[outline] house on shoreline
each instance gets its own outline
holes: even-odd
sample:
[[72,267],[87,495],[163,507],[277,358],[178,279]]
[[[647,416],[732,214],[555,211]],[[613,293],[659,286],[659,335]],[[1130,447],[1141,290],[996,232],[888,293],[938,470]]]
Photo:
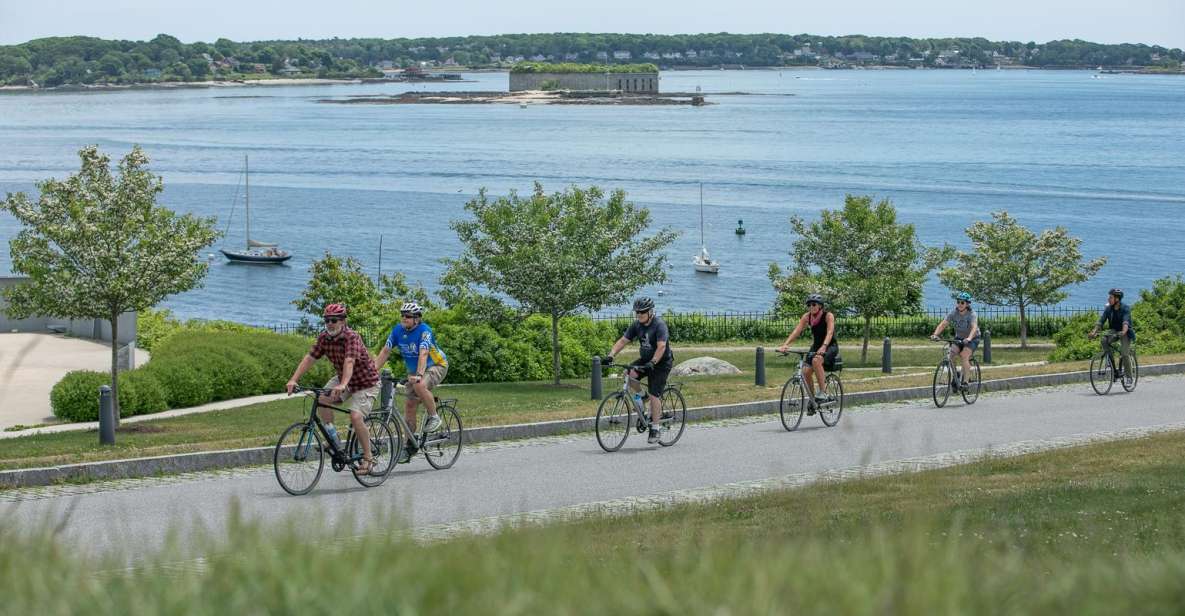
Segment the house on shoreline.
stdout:
[[648,94],[657,94],[659,90],[659,74],[657,66],[650,64],[634,64],[612,65],[524,63],[520,63],[511,69],[509,80],[509,92],[541,90],[613,91]]

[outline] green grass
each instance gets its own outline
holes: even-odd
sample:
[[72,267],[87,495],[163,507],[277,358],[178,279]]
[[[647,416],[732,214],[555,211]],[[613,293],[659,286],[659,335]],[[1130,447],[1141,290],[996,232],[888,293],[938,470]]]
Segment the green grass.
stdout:
[[[303,397],[193,415],[125,424],[117,434],[115,446],[100,446],[95,430],[36,435],[0,440],[0,469],[40,467],[92,461],[273,445],[280,432],[288,425],[307,416]],[[547,383],[513,383],[443,386],[438,390],[440,397],[456,397],[466,427],[498,425],[594,416],[598,402],[590,399],[587,379],[567,381],[559,388]],[[761,389],[753,384],[754,355],[751,351],[700,353],[732,361],[746,373],[737,376],[673,378],[684,383],[683,392],[690,407],[778,398],[782,384],[793,372],[794,364],[787,359],[767,357],[767,386]],[[914,361],[925,363],[917,368],[896,370],[890,378],[883,377],[878,368],[847,368],[843,373],[846,392],[929,385],[939,352],[938,348],[928,351],[918,350]],[[984,372],[986,379],[1087,369],[1087,362],[1069,362],[1042,366],[1004,367]],[[997,363],[1008,361],[1031,361],[1033,351],[1003,350],[996,357]],[[1184,361],[1185,355],[1144,358],[1144,363]],[[611,378],[603,383],[606,394],[619,384]],[[682,359],[697,355],[685,352]]]
[[1179,514],[1185,504],[1185,434],[1174,433],[1137,440],[1087,446],[926,472],[839,483],[614,518],[591,518],[571,523],[506,530],[489,537],[459,537],[442,543],[416,544],[400,532],[360,535],[346,525],[313,532],[283,524],[260,525],[232,512],[226,532],[198,534],[192,543],[208,549],[204,562],[174,562],[188,556],[170,548],[144,555],[136,568],[126,568],[125,553],[86,558],[51,532],[27,533],[0,524],[0,567],[5,583],[4,608],[12,613],[197,614],[319,612],[425,614],[449,613],[546,614],[955,614],[1177,614],[1185,598],[1185,522]]

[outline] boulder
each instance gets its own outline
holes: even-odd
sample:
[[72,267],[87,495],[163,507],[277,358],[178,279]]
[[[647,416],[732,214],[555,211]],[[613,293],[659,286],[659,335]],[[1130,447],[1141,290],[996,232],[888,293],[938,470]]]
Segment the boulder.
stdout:
[[741,371],[735,366],[725,361],[711,357],[697,357],[685,361],[677,365],[672,371],[672,375],[679,376],[720,375],[732,375],[741,374]]

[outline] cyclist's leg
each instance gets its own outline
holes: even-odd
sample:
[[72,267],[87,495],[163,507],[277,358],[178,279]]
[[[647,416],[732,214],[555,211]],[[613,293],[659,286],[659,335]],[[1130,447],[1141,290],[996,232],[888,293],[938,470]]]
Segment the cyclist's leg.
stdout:
[[364,419],[374,407],[374,403],[378,395],[379,386],[375,385],[369,388],[356,391],[349,395],[344,402],[348,403],[350,411],[350,419],[356,435],[362,446],[363,455],[365,459],[372,459],[370,436]]
[[409,444],[417,436],[413,433],[417,428],[416,418],[417,416],[417,408],[420,401],[414,390],[407,392],[405,403],[404,415],[409,431],[407,436]]
[[1113,333],[1110,331],[1102,335],[1100,345],[1102,354],[1110,358],[1112,362],[1112,367],[1115,367],[1113,354],[1112,351],[1112,343],[1114,339]]
[[413,384],[413,390],[418,398],[423,402],[427,412],[430,417],[437,414],[436,406],[434,397],[431,391],[443,380],[445,372],[443,367],[434,365],[427,369],[423,378],[417,383]]
[[1121,342],[1121,366],[1125,373],[1130,369],[1131,363],[1130,359],[1131,343],[1130,338],[1125,335],[1119,335]]
[[965,383],[968,379],[971,371],[970,359],[974,352],[978,344],[978,340],[971,341],[967,341],[963,346],[960,356],[963,370],[962,373],[962,378]]
[[803,383],[809,396],[813,399],[815,392],[814,381],[812,378],[813,370],[812,361],[808,361],[803,364],[801,374]]
[[811,364],[817,383],[816,391],[823,392],[825,389],[825,379],[826,377],[824,365],[824,357],[823,353],[816,352],[812,359]]
[[656,425],[661,421],[661,409],[663,390],[665,390],[668,378],[671,370],[671,365],[665,366],[657,366],[649,371],[648,377],[647,388],[649,395],[649,402],[651,418],[652,422]]

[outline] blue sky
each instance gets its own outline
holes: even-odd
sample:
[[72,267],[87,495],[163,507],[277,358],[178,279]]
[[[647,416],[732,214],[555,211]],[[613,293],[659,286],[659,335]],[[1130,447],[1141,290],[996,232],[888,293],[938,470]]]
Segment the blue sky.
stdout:
[[301,38],[443,36],[529,32],[623,32],[640,33],[761,32],[903,36],[981,36],[994,40],[1045,41],[1067,37],[1107,43],[1132,42],[1185,48],[1185,0],[1137,0],[1129,5],[1111,0],[992,0],[979,2],[937,1],[843,0],[823,3],[788,0],[602,0],[595,2],[568,2],[561,0],[416,0],[287,0],[283,3],[236,0],[203,0],[199,2],[170,2],[166,0],[0,0],[0,44],[20,43],[38,37],[82,34],[107,38],[145,40],[163,31],[188,42],[226,37],[235,40],[290,39]]

